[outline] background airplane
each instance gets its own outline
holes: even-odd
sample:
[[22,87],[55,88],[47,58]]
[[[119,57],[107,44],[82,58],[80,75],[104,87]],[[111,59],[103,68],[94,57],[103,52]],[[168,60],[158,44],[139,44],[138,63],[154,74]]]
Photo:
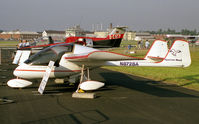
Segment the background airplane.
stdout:
[[66,43],[75,43],[82,44],[86,46],[97,48],[98,47],[102,48],[105,47],[119,47],[123,38],[125,31],[125,29],[128,27],[117,27],[113,28],[112,32],[109,33],[106,38],[102,38],[90,37],[72,37],[72,36],[65,39]]

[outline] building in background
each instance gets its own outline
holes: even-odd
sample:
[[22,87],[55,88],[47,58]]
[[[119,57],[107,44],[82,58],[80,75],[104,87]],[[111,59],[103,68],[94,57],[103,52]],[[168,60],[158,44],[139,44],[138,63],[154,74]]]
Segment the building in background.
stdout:
[[153,34],[152,37],[153,35],[154,39],[165,40],[167,38],[166,34]]
[[140,37],[141,40],[145,40],[154,41],[155,40],[154,35],[153,37],[150,33],[146,32],[136,32],[136,34],[135,39],[139,39]]
[[85,36],[85,33],[83,29],[79,27],[81,26],[79,25],[75,25],[77,26],[70,27],[67,29],[66,29],[65,33],[65,37],[76,36]]
[[136,32],[130,31],[126,31],[123,38],[124,41],[131,41],[135,40],[136,34]]
[[44,30],[42,34],[42,38],[45,40],[48,40],[48,37],[51,36],[53,40],[64,40],[65,38],[65,31],[61,31],[51,30]]
[[0,39],[9,40],[30,40],[37,39],[41,37],[41,34],[37,32],[23,31],[15,30],[17,31],[13,31],[5,32],[0,33]]

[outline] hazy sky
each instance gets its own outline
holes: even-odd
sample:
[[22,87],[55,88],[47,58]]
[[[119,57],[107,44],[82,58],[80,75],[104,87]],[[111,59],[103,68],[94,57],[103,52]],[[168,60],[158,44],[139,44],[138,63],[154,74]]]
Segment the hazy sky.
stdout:
[[161,28],[165,29],[169,28],[179,30],[186,28],[189,29],[197,29],[199,32],[199,0],[0,0],[0,29],[7,30],[12,30],[17,29],[29,31],[42,31],[46,29],[64,30],[68,27],[80,24],[83,28],[91,30],[92,28],[92,24],[96,25],[102,23],[103,25],[103,29],[106,29],[111,21],[114,26],[120,25],[121,26],[128,26],[130,30],[156,30]]

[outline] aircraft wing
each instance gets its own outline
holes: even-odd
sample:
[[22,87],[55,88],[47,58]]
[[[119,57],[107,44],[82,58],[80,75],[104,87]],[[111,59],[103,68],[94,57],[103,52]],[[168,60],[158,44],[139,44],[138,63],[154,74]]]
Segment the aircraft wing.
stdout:
[[82,55],[78,54],[79,55],[75,54],[77,55],[73,54],[70,55],[72,56],[69,56],[65,57],[65,59],[69,60],[67,61],[76,62],[83,62],[98,61],[110,61],[125,60],[143,60],[145,59],[141,58],[129,56],[124,55],[116,53],[104,51],[96,51],[86,54]]

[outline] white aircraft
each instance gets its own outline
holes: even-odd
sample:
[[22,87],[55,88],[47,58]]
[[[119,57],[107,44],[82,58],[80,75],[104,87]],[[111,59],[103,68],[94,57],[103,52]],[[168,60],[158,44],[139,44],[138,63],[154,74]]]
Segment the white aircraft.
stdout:
[[[133,57],[111,52],[98,50],[93,48],[88,47],[75,44],[61,44],[49,47],[33,55],[27,60],[22,64],[15,69],[13,74],[17,77],[22,79],[13,79],[7,82],[8,86],[15,88],[22,88],[28,86],[32,84],[32,82],[23,79],[34,79],[42,78],[46,71],[47,70],[49,61],[54,61],[55,63],[52,68],[52,69],[49,73],[49,78],[62,78],[70,82],[75,83],[80,83],[77,92],[81,89],[85,91],[88,90],[95,90],[101,88],[105,84],[97,81],[91,81],[89,75],[89,71],[87,78],[84,79],[87,81],[83,81],[84,70],[94,69],[101,66],[141,66],[164,67],[187,67],[191,64],[191,60],[188,42],[180,40],[175,41],[169,51],[167,47],[167,42],[159,40],[155,40],[152,46],[144,58]],[[80,79],[80,81],[77,80]]]

